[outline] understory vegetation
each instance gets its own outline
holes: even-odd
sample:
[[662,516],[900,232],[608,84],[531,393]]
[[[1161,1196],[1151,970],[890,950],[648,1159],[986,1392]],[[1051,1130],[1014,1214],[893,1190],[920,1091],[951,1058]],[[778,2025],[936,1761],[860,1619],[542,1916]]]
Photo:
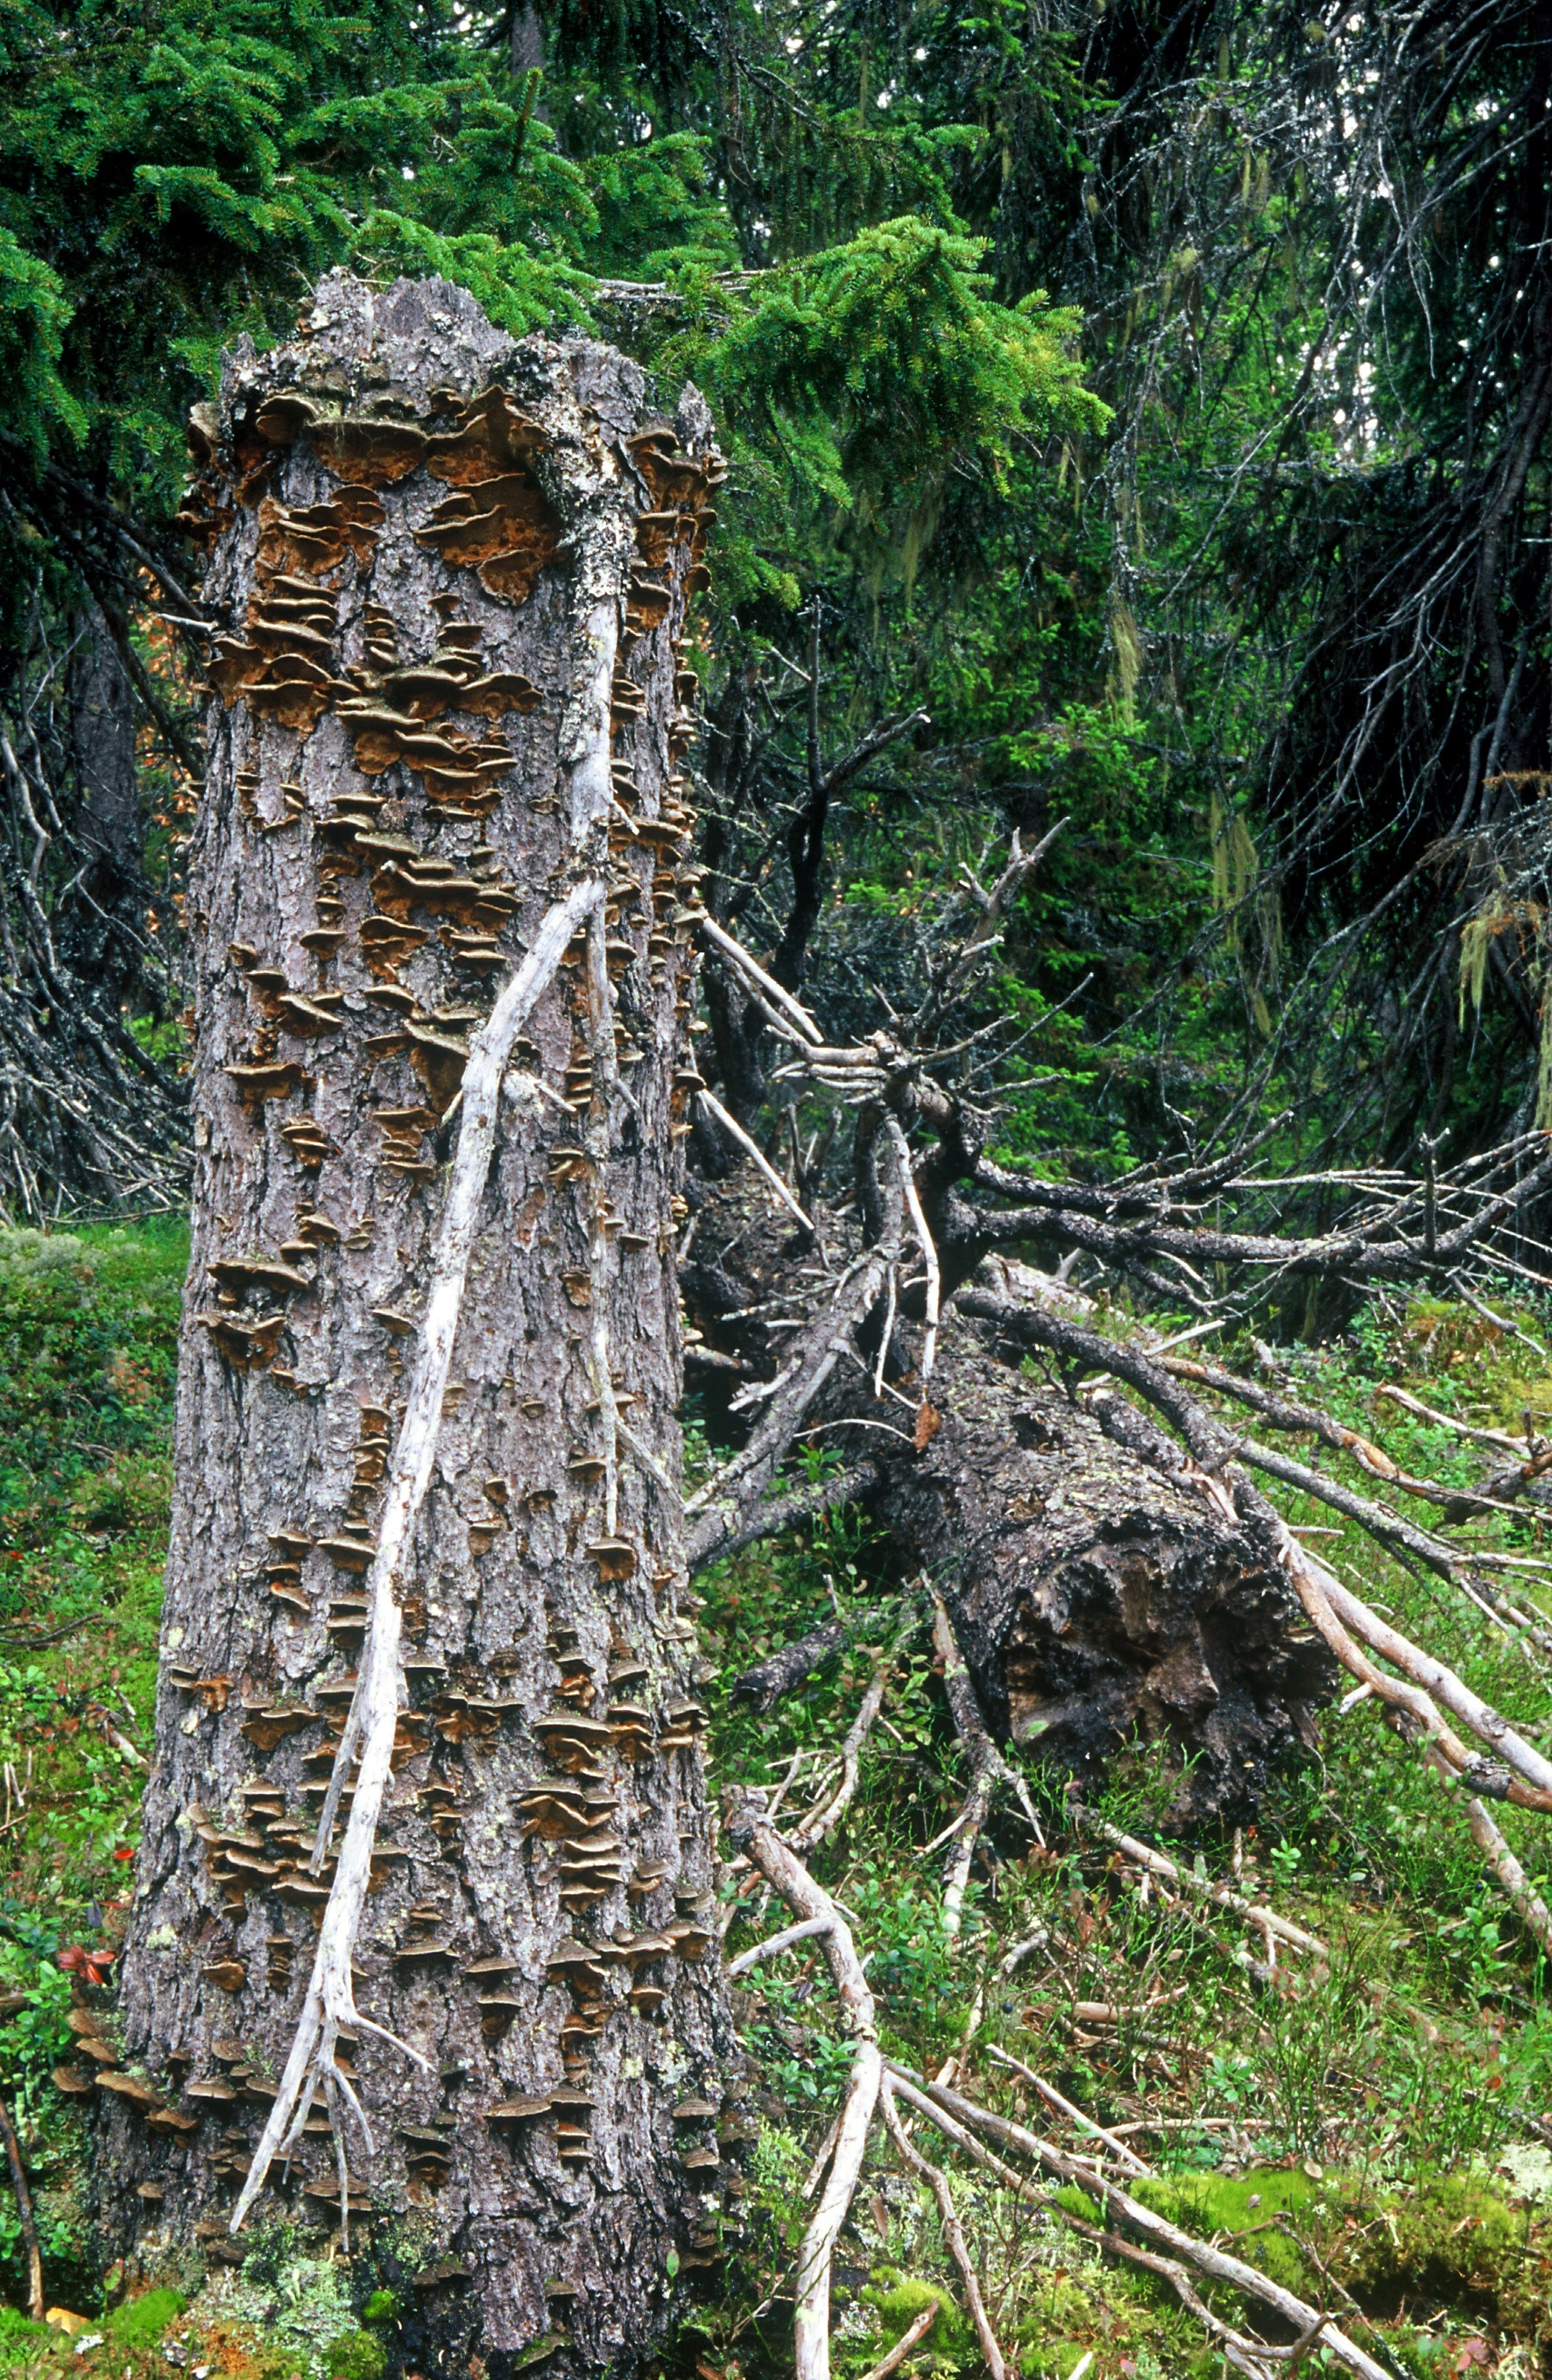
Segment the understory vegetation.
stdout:
[[[907,2101],[874,2132],[835,2252],[831,2367],[845,2380],[999,2371],[988,2337],[1025,2380],[1151,2380],[1339,2366],[1328,2324],[1397,2376],[1552,2374],[1552,34],[1544,0],[9,0],[0,38],[0,2098],[18,2130],[51,2323],[37,2324],[22,2204],[0,2160],[0,2373],[408,2380],[433,2364],[412,2264],[368,2221],[349,2259],[271,2228],[223,2265],[211,2234],[151,2276],[99,2253],[89,2045],[108,2059],[152,1730],[179,1310],[194,1117],[188,857],[234,615],[204,590],[187,434],[239,338],[261,356],[315,330],[322,276],[446,276],[510,336],[590,337],[624,352],[665,413],[697,383],[721,458],[699,486],[673,682],[685,865],[652,876],[659,945],[697,942],[695,1042],[674,1053],[693,1499],[677,1518],[698,1582],[713,1785],[778,1796],[782,1824],[851,1792],[811,1871],[851,1927],[888,2058],[1127,2179],[1134,2199],[1320,2310],[1304,2334],[1195,2268],[1194,2301],[1084,2183],[956,2146]],[[1179,1748],[1122,1747],[1097,1783],[1013,1750],[979,1823],[933,1594],[898,1516],[954,1430],[967,1317],[979,1353],[1077,1401],[1121,1349],[1139,1505],[1181,1487],[1280,1564],[1291,1637],[1346,1584],[1395,1641],[1368,1637],[1243,1824],[1179,1826]],[[776,2380],[793,2368],[794,2261],[857,2046],[837,2007],[834,1928],[734,1975],[752,2095],[716,2261],[687,2255],[660,2380]],[[790,1914],[737,1850],[730,1805],[720,1896],[732,1962]],[[780,1263],[755,1225],[708,1257],[697,1205],[743,1182],[779,1205]],[[832,1621],[847,1641],[766,1708],[737,1686],[750,1666]],[[548,1099],[607,1135],[614,1085],[575,1061]],[[990,2325],[978,2334],[950,2221],[910,2155],[942,2161]],[[441,1198],[452,1110],[416,1194]],[[1516,1774],[1492,1756],[1498,1712],[1522,1738]]]
[[[1543,1961],[1482,1868],[1455,1793],[1379,1718],[1372,1700],[1322,1716],[1318,1742],[1279,1770],[1255,1827],[1168,1845],[1180,1865],[1267,1904],[1324,1945],[1320,1956],[1278,1947],[1229,1912],[1170,1888],[1071,1823],[1061,1779],[1026,1766],[1042,1841],[1011,1802],[981,1847],[957,1941],[942,1926],[942,1851],[926,1851],[964,1797],[919,1581],[896,1573],[889,1544],[843,1513],[796,1543],[750,1550],[704,1579],[716,1784],[785,1782],[789,1818],[818,1798],[878,1658],[892,1664],[855,1802],[814,1870],[850,1914],[891,2058],[930,2075],[953,2059],[973,2095],[1074,2149],[1102,2125],[1149,2169],[1133,2194],[1326,2307],[1400,2373],[1542,2373],[1552,2336],[1552,2024]],[[93,2260],[91,2149],[80,2114],[51,2078],[69,2062],[72,1999],[103,2004],[123,1918],[152,1707],[175,1334],[186,1243],[176,1226],[152,1222],[0,1237],[0,1435],[6,1591],[0,1620],[0,1755],[6,1808],[0,1906],[0,2084],[23,2143],[52,2307],[81,2319],[60,2327],[0,2313],[0,2370],[148,2374],[180,2365],[267,2380],[377,2380],[413,2325],[412,2289],[385,2284],[370,2236],[348,2261],[263,2238],[187,2313],[184,2293]],[[782,2371],[806,2170],[843,2094],[851,2053],[812,1942],[744,1976],[736,2002],[757,2123],[739,2225],[714,2288],[685,2273],[667,2373],[757,2380]],[[1454,1420],[1516,1431],[1552,1413],[1552,1311],[1510,1294],[1473,1305],[1425,1298],[1375,1301],[1328,1343],[1231,1351],[1322,1402],[1410,1470],[1464,1485],[1476,1472],[1465,1441],[1387,1399],[1391,1387]],[[1098,2216],[1081,2190],[1032,2204],[947,2150],[942,2160],[1002,2350],[1028,2375],[1212,2374],[1219,2357],[1162,2284],[1116,2265],[1068,2221]],[[879,2136],[836,2257],[835,2369],[860,2376],[935,2302],[939,2309],[906,2369],[948,2374],[980,2368],[933,2199]],[[1288,1515],[1406,1630],[1545,1744],[1545,1671],[1534,1647],[1292,1497]],[[731,1689],[751,1663],[836,1616],[855,1624],[851,1649],[763,1716]],[[1141,1753],[1088,1805],[1120,1832],[1156,1846],[1170,1779]],[[730,1871],[722,1891],[731,1956],[778,1923],[755,1878]],[[10,2195],[0,2192],[0,2282],[13,2305],[24,2297],[21,2234]],[[1483,1545],[1538,1562],[1543,1533],[1534,1511],[1484,1527]],[[1545,1858],[1517,1811],[1503,1827],[1545,1887]],[[1545,1610],[1552,1600],[1529,1566],[1517,1591]],[[1021,2067],[1063,2095],[1073,2115],[1045,2103]]]

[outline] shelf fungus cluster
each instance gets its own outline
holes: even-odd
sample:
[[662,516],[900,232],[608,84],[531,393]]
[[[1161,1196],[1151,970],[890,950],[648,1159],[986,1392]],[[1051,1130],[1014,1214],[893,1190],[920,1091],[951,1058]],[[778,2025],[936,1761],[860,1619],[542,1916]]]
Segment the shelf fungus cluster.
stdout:
[[[675,1473],[682,1339],[672,1254],[693,1068],[688,1034],[698,899],[685,755],[694,733],[693,640],[721,467],[696,393],[658,415],[637,367],[588,343],[509,342],[448,284],[366,285],[330,275],[286,346],[227,358],[218,405],[197,413],[187,525],[208,544],[207,601],[223,617],[210,662],[209,772],[188,911],[199,959],[194,1246],[182,1354],[163,1679],[140,1892],[124,1961],[122,2060],[74,2059],[86,2089],[118,2099],[119,2154],[139,2185],[138,2252],[194,2239],[219,2255],[284,2078],[358,1822],[370,1828],[370,1872],[347,1952],[354,2007],[263,2185],[264,2202],[321,2227],[389,2225],[447,2356],[476,2337],[494,2380],[543,2350],[587,2369],[651,2338],[666,2313],[666,2258],[709,2264],[737,2210],[734,2053],[715,1962],[710,1827]],[[385,1785],[362,1756],[388,1515],[404,1496],[412,1427],[432,1434],[392,1595],[399,1695]],[[503,990],[538,965],[555,913],[567,919],[492,1091],[479,1069]],[[462,1269],[448,1305],[449,1216],[466,1133],[485,1133]]]

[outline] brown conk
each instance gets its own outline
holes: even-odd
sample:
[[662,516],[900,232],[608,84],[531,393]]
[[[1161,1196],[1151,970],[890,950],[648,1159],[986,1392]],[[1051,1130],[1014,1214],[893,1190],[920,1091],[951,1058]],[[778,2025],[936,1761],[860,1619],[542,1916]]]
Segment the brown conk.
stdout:
[[[584,927],[530,1012],[502,1088],[430,1481],[399,1583],[405,1658],[391,1774],[353,1954],[358,2031],[336,2048],[351,2255],[399,2290],[411,2361],[436,2369],[625,2362],[661,2327],[669,2261],[711,2263],[741,2184],[708,2131],[738,2083],[708,1925],[713,1874],[678,1495],[681,1328],[673,1264],[695,895],[681,756],[695,683],[680,662],[721,469],[694,390],[663,419],[637,366],[596,344],[506,338],[453,285],[432,280],[378,289],[336,273],[321,283],[293,340],[261,358],[240,344],[191,433],[201,474],[185,516],[209,540],[206,600],[216,609],[207,779],[188,909],[198,966],[193,1245],[183,1331],[156,1756],[122,1992],[126,2066],[103,2120],[142,2267],[191,2240],[240,2261],[228,2227],[302,2010],[342,1838],[313,1841],[370,1634],[376,1536],[417,1353],[471,1038],[555,904],[596,877],[598,965]],[[343,2187],[321,2095],[247,2220],[338,2228]]]

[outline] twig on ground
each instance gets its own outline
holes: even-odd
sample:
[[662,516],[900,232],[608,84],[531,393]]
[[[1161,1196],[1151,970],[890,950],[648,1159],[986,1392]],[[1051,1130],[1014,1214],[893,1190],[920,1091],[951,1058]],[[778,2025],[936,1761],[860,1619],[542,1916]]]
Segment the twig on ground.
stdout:
[[887,1687],[900,1651],[915,1622],[912,1619],[889,1648],[878,1655],[865,1695],[842,1745],[840,1779],[828,1797],[818,1800],[786,1835],[793,1850],[804,1854],[823,1843],[833,1834],[855,1795],[859,1778],[862,1749],[880,1714]]
[[26,2252],[28,2277],[28,2309],[30,2320],[41,2323],[45,2313],[41,2249],[30,2196],[22,2164],[20,2148],[5,2099],[0,2098],[0,2126]]
[[726,1832],[801,1921],[826,1919],[822,1948],[855,2046],[851,2079],[837,2125],[828,2180],[799,2250],[796,2271],[794,2340],[796,2380],[828,2380],[830,2369],[829,2319],[831,2263],[835,2242],[851,2207],[883,2074],[874,2000],[842,1911],[770,1825],[763,1794],[749,1791],[735,1800],[728,1818]]
[[[1255,2267],[1212,2243],[1198,2240],[1134,2199],[1088,2162],[1069,2155],[1010,2120],[995,2115],[940,2085],[928,2086],[891,2060],[888,2072],[893,2092],[934,2123],[970,2156],[1015,2191],[1020,2190],[1082,2230],[1082,2220],[988,2152],[976,2134],[981,2131],[1060,2179],[1098,2196],[1105,2209],[1161,2251],[1273,2309],[1300,2334],[1322,2328],[1329,2352],[1363,2380],[1390,2380],[1384,2369],[1317,2310]],[[1124,2256],[1140,2257],[1130,2240],[1089,2229],[1085,2236],[1097,2236]],[[1243,2340],[1240,2349],[1260,2358],[1268,2352],[1259,2341]]]
[[1068,2118],[1084,2133],[1108,2144],[1136,2178],[1151,2178],[1151,2168],[1115,2133],[1099,2125],[1016,2057],[994,2046],[988,2051],[993,2060],[1015,2072],[1027,2082],[1049,2106]]
[[1044,1840],[1025,1783],[997,1748],[988,1731],[943,1599],[933,1590],[933,1645],[941,1662],[945,1695],[970,1772],[969,1790],[958,1818],[938,1841],[957,1834],[958,1841],[947,1872],[942,1902],[942,1931],[952,1940],[962,1928],[964,1900],[976,1844],[989,1814],[996,1787],[1004,1783],[1016,1792],[1037,1842]]
[[1290,1946],[1324,1960],[1328,1955],[1326,1945],[1317,1937],[1258,1902],[1182,1869],[1168,1856],[1122,1832],[1075,1801],[1070,1806],[1074,1826],[1109,1844],[1127,1859],[1194,1897],[1209,1901],[1246,1919],[1264,1932],[1268,1930]]
[[895,2371],[925,2336],[935,2321],[939,2309],[938,2301],[933,2301],[914,2320],[893,2348],[864,2376],[864,2380],[885,2380]]
[[899,2156],[930,2190],[939,2207],[945,2242],[960,2277],[984,2360],[993,2380],[1006,2380],[1007,2367],[988,2318],[949,2184],[943,2171],[925,2158],[904,2132],[887,2075],[880,2085],[879,2105],[884,2122]]
[[730,1982],[736,1980],[758,1964],[806,1940],[811,1939],[829,1931],[831,1919],[826,1914],[800,1922],[767,1937],[741,1953],[727,1965],[724,1971],[725,1979]]

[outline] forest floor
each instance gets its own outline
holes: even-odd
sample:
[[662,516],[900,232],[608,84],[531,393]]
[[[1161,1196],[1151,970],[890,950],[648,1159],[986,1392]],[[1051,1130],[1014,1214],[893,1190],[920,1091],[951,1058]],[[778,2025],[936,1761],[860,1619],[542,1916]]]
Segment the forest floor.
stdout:
[[[1134,2194],[1300,2290],[1398,2374],[1552,2374],[1552,2032],[1544,1967],[1473,1850],[1463,1804],[1364,1702],[1322,1715],[1319,1745],[1281,1770],[1253,1829],[1166,1847],[1157,1827],[1165,1782],[1146,1757],[1123,1764],[1097,1806],[1110,1824],[1273,1908],[1326,1945],[1324,1958],[1283,1948],[1268,1982],[1266,1938],[1228,1911],[1145,1882],[1136,1863],[1066,1825],[1061,1790],[1029,1772],[1043,1843],[1013,1806],[1001,1813],[976,1868],[957,1943],[942,1928],[940,1853],[922,1854],[962,1803],[960,1760],[915,1591],[863,1523],[841,1520],[796,1548],[752,1552],[704,1580],[716,1785],[793,1780],[785,1811],[805,1807],[851,1722],[882,1646],[903,1641],[845,1826],[813,1868],[851,1916],[890,2054],[918,2071],[955,2059],[969,2095],[1075,2150],[1105,2125],[1150,2169]],[[151,1716],[169,1481],[170,1403],[185,1235],[164,1223],[0,1234],[0,2085],[22,2142],[43,2252],[49,2325],[26,2322],[21,2224],[0,2182],[0,2374],[73,2370],[133,2380],[179,2368],[259,2380],[369,2380],[397,2368],[393,2301],[307,2257],[228,2280],[221,2311],[92,2265],[86,2120],[51,2079],[72,2047],[71,1995],[111,1972],[129,1887]],[[761,2127],[749,2156],[746,2223],[720,2271],[690,2277],[665,2374],[750,2380],[790,2371],[790,2265],[806,2171],[838,2103],[851,2059],[822,1963],[810,1942],[756,1970],[736,1998]],[[1159,2283],[1109,2261],[1065,2219],[1097,2213],[1075,2190],[1038,2209],[943,2155],[997,2338],[1025,2380],[1165,2380],[1224,2368],[1199,2325]],[[1513,1430],[1552,1414],[1552,1316],[1499,1300],[1496,1320],[1447,1302],[1367,1309],[1338,1342],[1277,1351],[1283,1375],[1414,1471],[1466,1486],[1485,1467],[1466,1443],[1380,1396],[1392,1384],[1461,1419]],[[981,2370],[933,2201],[879,2134],[837,2258],[834,2369],[859,2380],[934,2301],[940,2311],[903,2368],[908,2375]],[[1445,1585],[1413,1577],[1325,1509],[1283,1496],[1283,1511],[1329,1562],[1550,1749],[1552,1696],[1543,1663]],[[852,1651],[763,1717],[726,1690],[750,1662],[834,1616],[860,1615]],[[1538,1881],[1551,1864],[1537,1821],[1499,1807],[1505,1831]],[[730,1913],[730,1952],[782,1922],[753,1894]],[[1534,1556],[1541,1523],[1495,1515],[1479,1541]],[[1056,2113],[1007,2058],[1052,2085],[1081,2115]],[[1332,2366],[1317,2339],[1298,2359]]]

